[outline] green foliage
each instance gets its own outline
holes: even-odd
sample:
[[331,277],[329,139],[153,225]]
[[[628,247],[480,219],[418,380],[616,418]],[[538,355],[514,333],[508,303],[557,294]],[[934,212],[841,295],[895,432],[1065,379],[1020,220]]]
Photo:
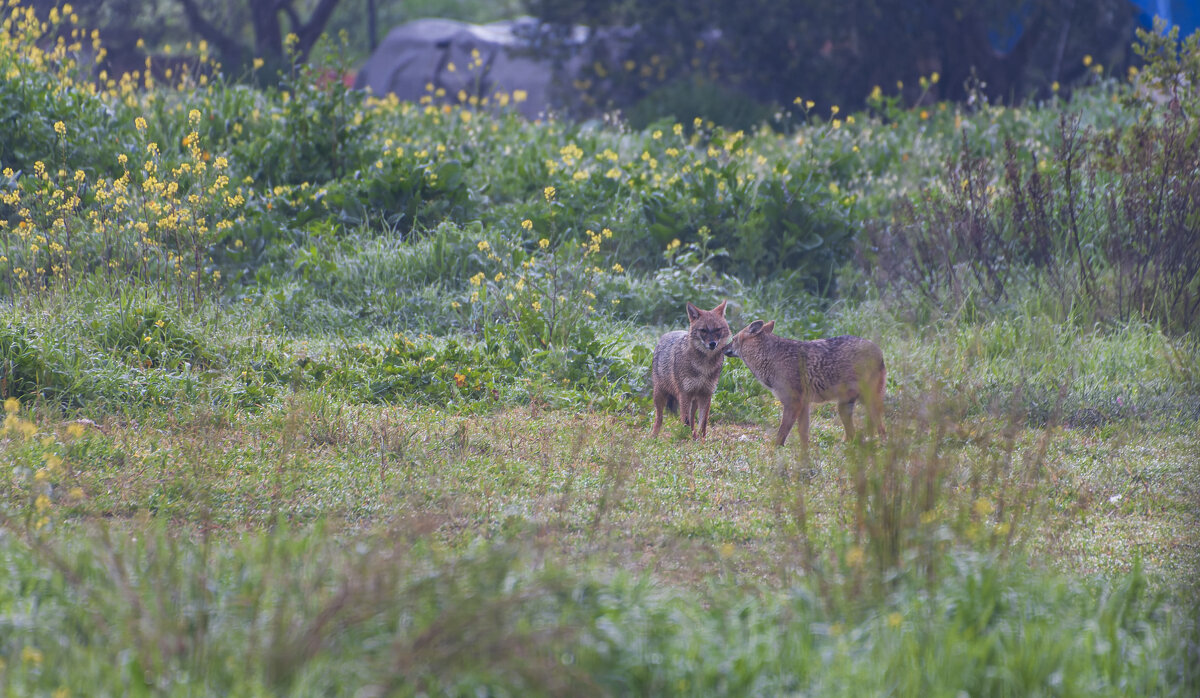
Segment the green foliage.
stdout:
[[0,642],[7,691],[121,692],[131,690],[280,693],[321,696],[387,684],[391,693],[563,693],[585,688],[598,694],[739,695],[803,691],[817,695],[885,692],[940,694],[970,686],[985,695],[1026,694],[1051,688],[1065,695],[1187,695],[1195,689],[1195,627],[1145,591],[1146,579],[1139,569],[1108,582],[1066,584],[998,562],[963,555],[935,591],[903,583],[878,611],[843,614],[824,609],[802,590],[667,594],[646,579],[530,562],[531,546],[507,539],[456,555],[436,554],[420,541],[398,544],[362,536],[342,545],[323,529],[295,530],[286,526],[233,542],[191,547],[159,525],[132,539],[109,532],[89,537],[70,534],[57,548],[65,565],[47,566],[42,555],[5,538],[0,556],[9,572],[0,586],[0,600],[14,620]]
[[514,361],[492,362],[481,344],[469,349],[452,340],[443,347],[420,346],[398,334],[390,345],[377,350],[362,344],[354,348],[361,353],[353,358],[366,366],[373,380],[364,387],[370,399],[380,400],[413,399],[431,404],[451,405],[462,404],[467,407],[486,405],[492,395],[496,395],[493,368],[510,374],[517,365]]
[[[90,77],[76,59],[77,42],[72,49],[65,42],[51,52],[43,53],[37,46],[38,39],[46,34],[68,29],[69,25],[56,16],[55,23],[44,30],[36,18],[25,14],[24,8],[6,9],[6,27],[0,34],[0,72],[6,76],[0,83],[0,125],[5,135],[0,141],[0,165],[30,174],[39,160],[46,165],[71,169],[96,168],[96,163],[113,161],[117,144],[108,136],[118,124],[118,120],[90,88]],[[70,140],[64,139],[54,126],[59,123],[71,123]]]
[[0,330],[0,354],[3,358],[3,392],[3,397],[13,396],[24,399],[43,394],[43,390],[59,385],[68,378],[63,372],[47,364],[46,355],[37,334],[20,324],[15,324],[9,319]]
[[1055,141],[1054,157],[1041,159],[1006,140],[1002,175],[990,157],[971,153],[965,134],[961,155],[948,163],[946,180],[955,184],[928,189],[919,201],[900,200],[895,224],[878,229],[871,240],[878,276],[901,300],[909,292],[938,306],[991,306],[1014,299],[1010,287],[1042,286],[1064,314],[1076,314],[1085,319],[1117,317],[1124,321],[1139,316],[1178,331],[1192,331],[1200,308],[1200,243],[1197,239],[1194,202],[1200,193],[1195,144],[1198,134],[1196,125],[1173,112],[1160,121],[1149,115],[1127,128],[1098,133],[1081,132],[1078,121],[1063,115]]
[[629,108],[626,115],[631,126],[638,129],[645,129],[656,123],[662,122],[691,124],[695,119],[712,122],[732,130],[751,130],[771,120],[773,110],[740,93],[698,76],[679,79],[653,91]]
[[245,172],[255,180],[275,184],[297,184],[339,179],[364,161],[363,142],[372,125],[358,108],[362,98],[339,78],[348,68],[343,54],[330,54],[327,64],[295,66],[283,76],[278,87],[268,89],[265,94],[270,118],[260,121],[246,140],[233,149],[233,155],[249,166]]
[[[851,228],[848,220],[853,197],[837,197],[838,186],[821,182],[807,165],[776,162],[774,171],[764,176],[748,171],[735,158],[720,167],[705,167],[682,174],[678,186],[645,193],[641,201],[653,241],[663,246],[675,239],[690,241],[709,235],[712,244],[726,253],[715,259],[715,267],[745,280],[785,276],[811,293],[832,292],[833,272],[849,257]],[[710,135],[708,154],[748,150],[742,132],[729,133],[719,129]]]
[[218,362],[203,341],[187,330],[177,325],[175,314],[160,305],[151,303],[141,306],[122,306],[115,313],[98,316],[90,320],[84,331],[102,348],[125,355],[135,366],[173,368],[194,366],[199,369],[211,368]]
[[339,222],[351,226],[378,220],[381,227],[401,231],[432,226],[443,220],[468,220],[468,196],[462,163],[456,160],[436,162],[403,161],[389,158],[386,163],[381,160],[367,171],[357,171],[348,177],[329,184],[320,203]]

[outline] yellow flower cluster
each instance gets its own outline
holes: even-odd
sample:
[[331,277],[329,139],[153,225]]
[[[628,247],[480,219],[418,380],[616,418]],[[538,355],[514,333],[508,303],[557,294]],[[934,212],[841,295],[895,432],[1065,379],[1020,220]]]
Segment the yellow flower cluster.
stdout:
[[[202,147],[200,134],[193,129],[180,141],[188,156],[173,166],[166,165],[162,151],[154,141],[142,146],[147,156],[136,172],[129,169],[129,157],[123,153],[116,158],[124,173],[117,178],[99,178],[91,182],[84,171],[50,173],[44,163],[35,163],[33,181],[0,193],[0,201],[16,209],[16,226],[0,231],[7,253],[0,265],[0,277],[5,275],[30,292],[57,282],[70,284],[77,249],[105,249],[105,259],[85,259],[85,267],[98,268],[118,279],[131,274],[144,280],[164,277],[179,279],[181,293],[196,299],[201,291],[200,279],[219,280],[219,273],[205,273],[207,247],[234,224],[238,210],[246,202],[246,191],[231,187],[225,157],[212,158]],[[95,202],[84,211],[79,193],[86,188],[91,190]],[[194,108],[187,119],[193,127],[199,123],[202,114]],[[134,122],[139,135],[146,133],[146,120],[140,117]],[[55,127],[61,138],[67,129]]]
[[[20,443],[32,445],[38,464],[29,468],[14,468],[12,473],[17,479],[9,482],[11,494],[19,494],[31,505],[32,522],[35,530],[45,527],[49,522],[55,500],[77,502],[83,499],[83,492],[78,486],[66,487],[66,480],[69,475],[64,459],[58,452],[60,445],[57,438],[51,434],[41,435],[37,426],[33,421],[22,417],[20,400],[10,397],[3,404],[5,414],[0,433],[0,443],[14,444],[19,437]],[[67,439],[78,439],[83,434],[83,424],[75,423],[67,428]],[[52,498],[55,491],[59,493]]]

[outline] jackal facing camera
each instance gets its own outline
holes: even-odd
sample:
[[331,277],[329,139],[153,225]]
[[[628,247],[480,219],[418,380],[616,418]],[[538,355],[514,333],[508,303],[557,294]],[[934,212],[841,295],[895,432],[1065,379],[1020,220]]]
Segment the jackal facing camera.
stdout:
[[724,359],[723,351],[731,333],[724,315],[726,304],[725,300],[710,311],[701,310],[690,302],[686,305],[690,329],[670,332],[660,337],[653,354],[651,372],[655,418],[652,437],[657,437],[662,425],[664,408],[679,411],[685,424],[692,427],[692,438],[705,438],[712,397],[716,389]]
[[735,335],[724,352],[726,356],[741,358],[757,380],[770,390],[783,405],[782,420],[776,438],[778,446],[784,443],[794,423],[798,423],[803,447],[807,451],[809,439],[810,405],[836,400],[847,442],[854,437],[853,407],[861,397],[867,408],[869,422],[882,437],[885,433],[882,413],[886,373],[882,350],[870,340],[848,335],[812,341],[798,341],[777,336],[773,332],[775,323],[758,320],[752,323]]

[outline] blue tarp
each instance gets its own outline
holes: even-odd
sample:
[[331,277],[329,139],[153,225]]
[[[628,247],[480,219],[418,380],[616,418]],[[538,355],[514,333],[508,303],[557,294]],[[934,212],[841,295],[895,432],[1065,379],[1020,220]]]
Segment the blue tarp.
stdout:
[[[1181,39],[1189,36],[1200,27],[1200,0],[1131,0],[1132,4],[1140,10],[1139,18],[1146,28],[1153,27],[1153,17],[1158,16],[1166,20],[1168,30],[1173,26],[1178,26]],[[1018,11],[1011,13],[1001,24],[988,29],[988,39],[993,49],[1002,54],[1006,54],[1014,48],[1024,31],[1024,24],[1032,10],[1034,3],[1026,2]]]
[[1200,3],[1196,0],[1130,0],[1133,4],[1141,10],[1141,19],[1147,26],[1151,26],[1153,17],[1158,16],[1166,20],[1168,24],[1168,30],[1172,26],[1178,26],[1180,38],[1184,38],[1190,35],[1200,27]]

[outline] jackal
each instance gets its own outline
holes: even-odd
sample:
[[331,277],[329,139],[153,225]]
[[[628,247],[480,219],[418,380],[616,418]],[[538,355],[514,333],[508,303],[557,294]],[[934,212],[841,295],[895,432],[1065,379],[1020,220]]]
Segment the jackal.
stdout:
[[794,423],[798,422],[803,448],[808,451],[810,404],[837,401],[847,441],[854,437],[853,410],[856,401],[862,398],[866,405],[870,424],[883,436],[885,431],[882,415],[886,373],[882,350],[870,340],[848,335],[812,341],[797,341],[773,335],[774,321],[765,323],[760,320],[752,323],[735,335],[724,352],[726,356],[741,358],[757,380],[770,390],[783,405],[782,420],[775,440],[779,446],[784,443]]
[[716,389],[724,358],[723,351],[731,333],[725,317],[726,300],[710,311],[701,310],[691,303],[686,303],[690,329],[670,332],[660,337],[653,354],[651,372],[655,418],[652,437],[656,437],[661,429],[664,407],[679,411],[685,424],[692,426],[692,439],[697,437],[697,414],[700,420],[698,432],[700,439],[705,437],[712,396]]

